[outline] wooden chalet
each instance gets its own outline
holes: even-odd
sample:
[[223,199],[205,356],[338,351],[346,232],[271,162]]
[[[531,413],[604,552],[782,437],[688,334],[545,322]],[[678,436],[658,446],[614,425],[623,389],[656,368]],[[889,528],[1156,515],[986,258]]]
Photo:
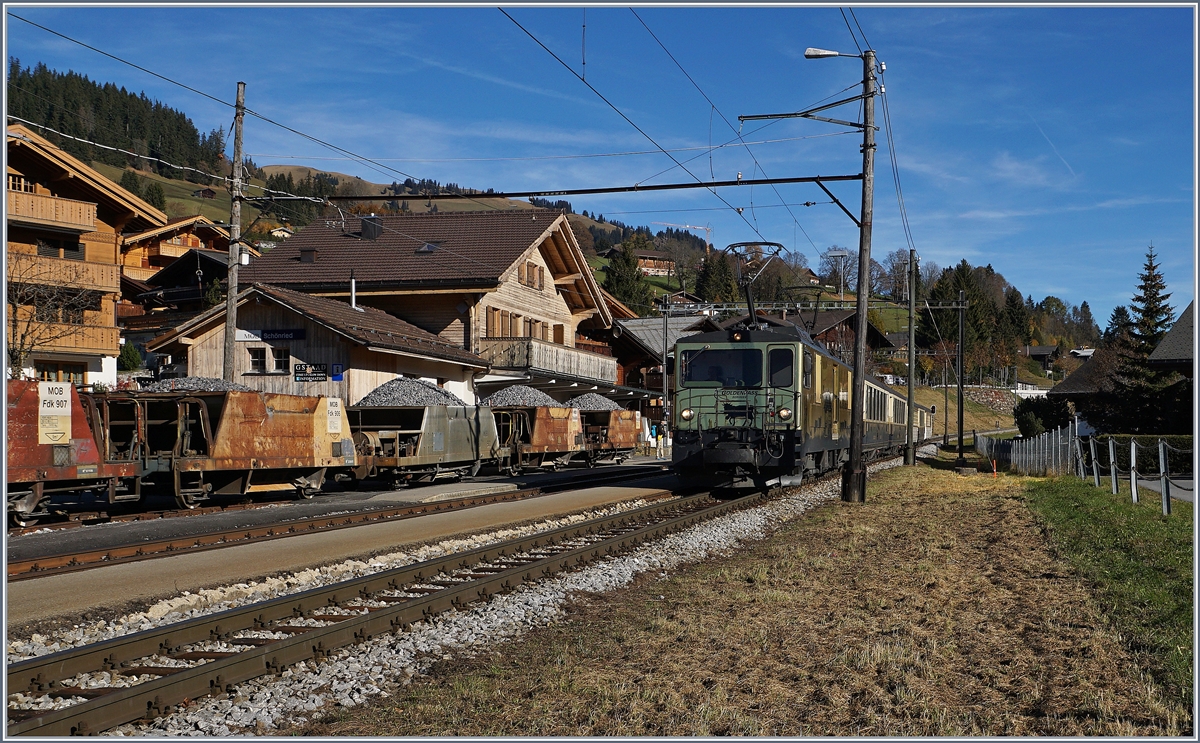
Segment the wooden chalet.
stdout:
[[189,251],[195,249],[228,252],[229,236],[228,230],[202,215],[170,219],[167,223],[139,232],[122,235],[121,268],[123,274],[138,280],[145,281]]
[[[235,381],[258,390],[289,394],[338,396],[353,405],[381,384],[401,376],[422,379],[450,391],[469,404],[476,402],[473,379],[487,370],[486,360],[382,310],[263,284],[254,284],[238,293]],[[185,366],[187,375],[221,378],[223,371],[226,307],[224,302],[146,344],[149,351],[170,356],[172,363]]]
[[[44,380],[89,384],[116,385],[116,361],[120,342],[115,307],[122,293],[120,263],[123,231],[146,231],[165,225],[168,216],[25,126],[13,124],[7,128],[6,254],[8,290],[32,297],[17,310],[18,329],[14,337],[10,327],[8,342],[31,351],[22,374]],[[51,288],[55,299],[34,301],[36,294],[17,289],[23,286]]]
[[588,334],[611,326],[612,317],[564,214],[555,211],[532,209],[504,211],[435,213],[350,217],[343,221],[313,222],[239,272],[242,279],[342,300],[349,299],[351,277],[355,278],[357,302],[392,314],[488,361],[492,371],[474,382],[483,395],[515,383],[536,385],[562,400],[585,391],[609,391],[617,381],[617,361],[588,341]]

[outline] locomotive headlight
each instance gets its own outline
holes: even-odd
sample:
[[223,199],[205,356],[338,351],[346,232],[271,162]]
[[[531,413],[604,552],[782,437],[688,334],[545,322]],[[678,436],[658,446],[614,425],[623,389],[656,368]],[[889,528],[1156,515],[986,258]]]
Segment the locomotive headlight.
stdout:
[[790,420],[792,416],[793,412],[791,409],[785,407],[778,410],[778,415],[781,420]]
[[688,421],[692,420],[695,414],[691,408],[685,408],[680,412],[680,416],[683,420]]

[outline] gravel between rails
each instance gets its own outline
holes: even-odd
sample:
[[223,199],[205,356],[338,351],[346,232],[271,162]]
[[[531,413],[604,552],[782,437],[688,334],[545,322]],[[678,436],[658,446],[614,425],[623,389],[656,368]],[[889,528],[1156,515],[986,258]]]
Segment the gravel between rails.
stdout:
[[143,386],[141,391],[162,392],[167,392],[175,390],[205,391],[254,391],[245,385],[214,378],[200,377],[180,377],[182,378],[165,379]]
[[499,390],[488,397],[480,401],[480,406],[497,407],[539,407],[543,406],[558,407],[563,407],[564,404],[552,398],[548,395],[538,390],[525,385],[514,385]]
[[[778,526],[840,496],[840,482],[833,478],[791,491],[777,500],[701,524],[635,551],[535,585],[522,586],[471,610],[446,612],[399,633],[378,637],[364,644],[338,649],[322,663],[307,662],[287,669],[278,678],[266,677],[243,684],[228,694],[202,699],[181,711],[145,723],[119,726],[107,734],[124,736],[229,735],[271,735],[293,725],[303,724],[334,706],[353,707],[377,697],[384,697],[426,672],[435,661],[470,656],[522,635],[531,628],[559,621],[572,597],[620,589],[642,573],[654,571],[665,577],[672,568],[732,552],[743,542],[764,539]],[[164,602],[156,613],[177,612],[185,608],[187,597]],[[869,471],[875,472],[902,464],[902,457],[870,465]],[[219,591],[214,591],[209,606],[225,608]],[[307,582],[292,589],[297,591],[313,586]],[[317,578],[325,569],[305,572]],[[467,549],[477,545],[461,544],[455,549]],[[247,586],[231,588],[245,592]]]
[[587,410],[621,410],[622,406],[610,399],[596,393],[589,393],[591,392],[569,399],[566,404],[571,407]]
[[360,406],[384,407],[397,406],[417,406],[421,407],[438,405],[457,406],[466,406],[465,402],[452,393],[422,380],[399,377],[381,385],[354,404]]

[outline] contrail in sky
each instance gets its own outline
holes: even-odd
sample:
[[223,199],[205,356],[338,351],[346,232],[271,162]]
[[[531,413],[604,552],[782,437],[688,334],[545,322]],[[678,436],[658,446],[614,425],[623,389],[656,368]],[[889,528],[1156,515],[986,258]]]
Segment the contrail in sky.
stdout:
[[1068,162],[1063,157],[1054,144],[1049,138],[1031,114],[1027,114],[1055,153],[1072,174],[1073,177],[1077,175]]

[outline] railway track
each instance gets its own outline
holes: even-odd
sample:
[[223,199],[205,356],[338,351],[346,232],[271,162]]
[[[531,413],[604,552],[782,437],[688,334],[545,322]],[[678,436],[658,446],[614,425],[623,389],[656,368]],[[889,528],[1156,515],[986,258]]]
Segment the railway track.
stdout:
[[[6,734],[50,736],[97,733],[126,722],[159,716],[202,696],[227,692],[236,684],[267,674],[278,674],[289,665],[310,660],[319,661],[336,648],[367,641],[374,636],[400,630],[423,619],[609,556],[715,517],[760,503],[767,496],[757,495],[733,501],[713,501],[707,494],[690,496],[466,552],[398,568],[299,593],[12,664],[7,667],[8,710]],[[48,706],[68,699],[70,705],[57,709],[20,709],[19,704]]]
[[[441,513],[496,503],[522,500],[578,487],[580,483],[572,480],[556,484],[499,493],[479,495],[405,506],[297,519],[277,524],[221,530],[153,541],[143,541],[97,549],[60,552],[26,559],[6,561],[7,581],[13,582],[90,569],[115,564],[222,548],[262,541],[410,518],[436,513]],[[624,472],[588,477],[588,486],[630,481],[658,475],[662,473]]]

